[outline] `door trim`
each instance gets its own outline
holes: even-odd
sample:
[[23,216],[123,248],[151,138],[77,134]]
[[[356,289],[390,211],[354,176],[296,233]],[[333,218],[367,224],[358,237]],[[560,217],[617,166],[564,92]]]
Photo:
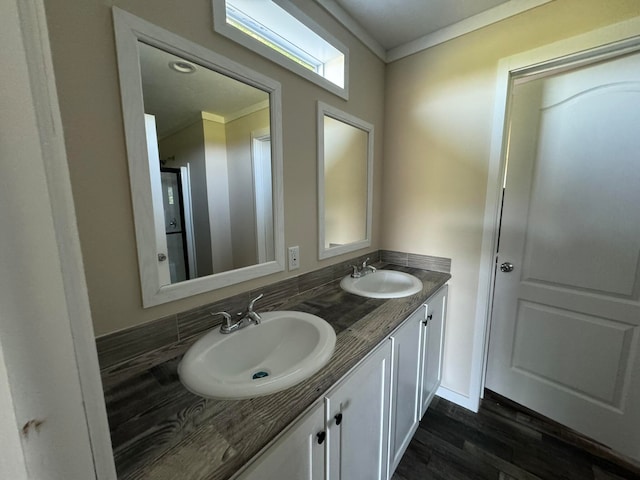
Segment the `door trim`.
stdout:
[[[35,233],[40,243],[51,236],[57,241],[40,246],[40,257],[24,258],[28,271],[36,258],[45,258],[32,273],[25,274],[34,289],[44,292],[42,298],[28,299],[29,291],[11,295],[12,300],[0,335],[9,332],[0,344],[0,357],[4,367],[0,373],[0,403],[13,409],[0,416],[0,422],[13,417],[15,431],[7,434],[6,446],[0,454],[0,464],[6,465],[21,478],[34,478],[44,471],[53,479],[82,471],[82,478],[106,480],[117,478],[112,449],[76,218],[44,4],[42,0],[12,1],[2,3],[0,17],[3,39],[8,44],[14,67],[7,70],[8,84],[22,86],[13,92],[14,100],[0,115],[0,124],[7,127],[11,141],[3,145],[3,151],[30,157],[30,172],[8,173],[39,193],[28,211],[39,215],[26,221],[26,228],[12,233],[10,244],[1,239],[2,247],[14,245],[15,240],[32,240]],[[38,418],[46,422],[34,441],[26,441],[26,433],[19,435],[19,427],[36,424]],[[51,375],[63,373],[55,388],[41,382],[37,370],[43,368]],[[36,323],[32,315],[37,307],[50,312],[50,321]],[[0,273],[8,285],[16,282],[10,269]],[[3,205],[4,211],[15,208],[11,201]],[[32,336],[35,327],[40,335]],[[5,348],[9,341],[14,348]],[[46,342],[49,348],[39,348]],[[15,369],[15,365],[29,367]],[[74,428],[66,427],[73,422]]]
[[539,48],[501,59],[498,65],[496,79],[496,90],[483,224],[483,229],[478,286],[471,372],[470,397],[464,406],[477,413],[484,389],[488,355],[488,347],[495,275],[495,263],[502,196],[502,189],[505,170],[505,150],[509,140],[505,136],[509,112],[509,97],[512,78],[520,78],[563,68],[573,67],[635,51],[640,51],[640,16],[635,18],[550,44]]

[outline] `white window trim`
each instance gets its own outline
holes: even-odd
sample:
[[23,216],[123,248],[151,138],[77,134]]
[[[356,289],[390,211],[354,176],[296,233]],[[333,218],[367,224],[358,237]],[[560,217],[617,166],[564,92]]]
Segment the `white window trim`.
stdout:
[[289,70],[336,95],[346,100],[349,98],[349,64],[350,57],[348,48],[288,0],[272,0],[279,6],[344,54],[344,89],[338,86],[317,73],[307,69],[258,41],[250,37],[226,22],[226,0],[212,0],[214,20],[214,30],[218,33]]

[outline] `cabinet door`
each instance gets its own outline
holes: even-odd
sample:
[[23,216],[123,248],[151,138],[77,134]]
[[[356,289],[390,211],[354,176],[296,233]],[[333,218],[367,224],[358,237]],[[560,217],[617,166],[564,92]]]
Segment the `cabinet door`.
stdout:
[[388,468],[388,423],[389,415],[391,342],[387,341],[368,358],[326,398],[328,455],[327,461],[328,469],[328,480],[386,480]]
[[325,448],[326,440],[321,436],[322,443],[319,442],[318,434],[327,434],[324,427],[325,421],[325,413],[324,402],[319,402],[307,415],[297,422],[237,478],[237,480],[280,480],[284,479],[299,480],[323,480],[324,476],[325,456]]
[[442,373],[442,364],[444,341],[444,332],[448,286],[444,285],[438,292],[428,299],[427,303],[426,316],[427,324],[423,329],[423,340],[424,344],[422,374],[421,400],[420,419],[424,415],[436,391],[440,384]]
[[425,318],[425,306],[423,305],[409,317],[404,324],[391,335],[393,350],[391,402],[390,440],[390,477],[399,463],[419,424],[420,402],[420,387],[422,339],[423,322]]

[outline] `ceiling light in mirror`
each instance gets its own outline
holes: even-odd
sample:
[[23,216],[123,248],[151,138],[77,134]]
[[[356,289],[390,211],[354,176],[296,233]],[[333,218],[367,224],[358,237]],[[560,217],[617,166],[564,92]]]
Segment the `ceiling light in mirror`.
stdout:
[[318,102],[318,138],[319,220],[319,258],[325,258],[367,247],[371,244],[371,224],[373,141],[373,125],[323,103]]
[[125,123],[144,306],[150,306],[284,270],[281,139],[279,84],[232,61],[114,8]]
[[169,67],[177,72],[187,74],[194,73],[196,69],[194,65],[184,61],[169,61]]

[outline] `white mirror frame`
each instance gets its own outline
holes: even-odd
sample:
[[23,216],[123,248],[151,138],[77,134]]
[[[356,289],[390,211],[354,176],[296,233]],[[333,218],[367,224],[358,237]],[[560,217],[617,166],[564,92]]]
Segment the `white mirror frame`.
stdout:
[[[281,93],[280,83],[196,44],[113,6],[113,13],[122,102],[137,245],[139,269],[141,282],[143,307],[146,308],[279,272],[284,270],[284,222]],[[151,180],[152,174],[149,167],[145,128],[143,95],[138,46],[139,40],[265,91],[269,94],[272,147],[273,203],[275,260],[172,284],[162,284],[158,267],[158,254],[164,250],[159,249],[157,231],[164,231],[164,223],[159,224],[154,219],[154,205],[163,200],[154,197]]]
[[[373,189],[373,160],[374,138],[374,126],[367,122],[318,100],[317,115],[317,133],[318,141],[317,145],[318,183],[318,205],[319,259],[325,259],[371,246]],[[330,248],[325,248],[325,200],[324,196],[325,188],[324,172],[325,168],[324,156],[324,119],[325,115],[350,125],[368,133],[367,150],[367,196],[366,219],[366,235],[363,240]]]

